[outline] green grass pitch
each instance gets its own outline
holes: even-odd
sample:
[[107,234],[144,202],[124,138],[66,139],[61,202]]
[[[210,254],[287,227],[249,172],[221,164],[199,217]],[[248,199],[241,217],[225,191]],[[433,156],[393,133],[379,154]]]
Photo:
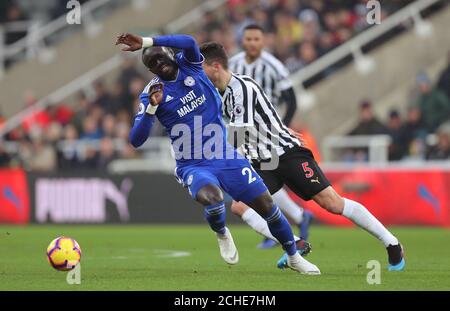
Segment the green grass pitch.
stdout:
[[[436,228],[400,227],[391,228],[404,244],[406,256],[406,272],[390,272],[386,270],[387,260],[385,250],[379,242],[362,230],[315,226],[311,230],[311,241],[314,251],[306,258],[319,266],[322,276],[304,276],[289,270],[281,271],[276,268],[276,262],[282,253],[280,248],[259,251],[255,246],[262,238],[245,225],[234,225],[230,227],[239,250],[240,262],[237,266],[228,266],[221,260],[215,236],[206,224],[194,226],[161,225],[88,226],[0,226],[0,290],[300,290],[450,290],[450,231]],[[66,273],[53,270],[47,262],[45,253],[48,243],[60,234],[75,238],[82,248],[81,285],[67,285]],[[368,285],[366,279],[368,271],[366,264],[372,258],[381,262],[381,285]]]

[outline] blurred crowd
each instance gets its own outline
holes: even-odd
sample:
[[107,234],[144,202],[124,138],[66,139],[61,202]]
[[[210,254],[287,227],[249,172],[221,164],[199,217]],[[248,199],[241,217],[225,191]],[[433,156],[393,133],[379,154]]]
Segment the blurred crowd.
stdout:
[[[448,53],[448,65],[440,74],[437,81],[431,81],[427,74],[422,72],[417,75],[415,86],[411,93],[407,110],[403,114],[397,109],[392,109],[388,114],[386,122],[380,121],[375,115],[372,102],[365,100],[360,103],[359,121],[355,128],[350,131],[348,135],[370,135],[385,134],[390,136],[389,161],[408,160],[450,160],[450,52]],[[367,161],[367,150],[361,149],[346,151],[343,157],[343,161]]]
[[[350,0],[346,1],[332,0],[228,0],[224,9],[208,13],[198,24],[192,26],[191,32],[199,42],[212,41],[217,41],[222,43],[230,55],[235,54],[239,49],[243,28],[250,23],[260,24],[266,30],[267,49],[283,62],[291,72],[295,71],[312,62],[321,56],[365,29],[369,26],[366,20],[368,10],[366,6],[367,0]],[[381,7],[381,19],[383,19],[411,1],[405,0],[393,0],[391,1],[384,1]]]
[[[34,113],[24,120],[21,126],[10,132],[5,138],[5,142],[0,145],[0,166],[20,166],[30,170],[41,171],[50,171],[58,168],[63,169],[69,168],[74,169],[105,169],[112,160],[119,158],[134,158],[138,155],[128,142],[128,136],[140,95],[148,80],[144,72],[139,72],[134,59],[125,58],[119,75],[115,81],[110,82],[110,88],[102,81],[96,81],[90,90],[78,94],[74,105],[59,103],[52,105],[45,110]],[[33,106],[37,100],[31,92],[27,92],[24,99],[25,108]],[[7,150],[9,145],[13,145],[14,149]],[[0,129],[2,126],[2,120],[0,111]],[[155,127],[154,132],[161,128]]]
[[[56,103],[45,110],[34,113],[24,120],[23,124],[8,134],[4,143],[0,143],[0,166],[18,166],[37,171],[51,171],[57,169],[105,169],[116,158],[130,159],[140,156],[128,143],[128,135],[140,94],[150,77],[143,67],[135,64],[135,60],[125,58],[120,73],[115,81],[98,81],[90,88],[78,94],[74,104]],[[230,55],[238,51],[242,30],[248,23],[257,22],[267,30],[268,48],[293,71],[305,66],[367,27],[365,19],[367,1],[361,0],[340,1],[336,0],[248,0],[228,0],[225,9],[207,13],[194,33],[199,43],[210,40],[222,42]],[[424,72],[417,76],[416,87],[409,100],[410,106],[405,113],[395,109],[390,112],[386,122],[379,121],[375,115],[372,104],[366,100],[361,103],[359,124],[351,131],[350,135],[364,135],[387,134],[393,139],[389,151],[389,160],[416,159],[449,159],[450,149],[450,54],[449,65],[441,74],[438,81],[431,81]],[[27,11],[22,8],[45,3],[54,9],[46,11],[49,19],[59,15],[65,1],[43,1],[1,0],[0,5],[0,23],[29,18],[29,14],[42,10]],[[394,0],[382,4],[382,18],[408,3],[408,1]],[[343,155],[345,161],[367,160],[366,150],[351,150]],[[36,103],[37,99],[30,90],[24,97],[24,108],[31,107]],[[151,135],[163,135],[164,131],[157,123]],[[0,129],[5,121],[0,112]]]
[[[55,0],[35,0],[31,1],[27,0],[0,0],[0,26],[4,25],[8,23],[28,21],[38,21],[45,23],[54,19],[67,12],[67,1]],[[5,32],[5,43],[8,45],[24,37],[27,33],[27,29],[11,31]],[[77,0],[81,5],[89,0]]]

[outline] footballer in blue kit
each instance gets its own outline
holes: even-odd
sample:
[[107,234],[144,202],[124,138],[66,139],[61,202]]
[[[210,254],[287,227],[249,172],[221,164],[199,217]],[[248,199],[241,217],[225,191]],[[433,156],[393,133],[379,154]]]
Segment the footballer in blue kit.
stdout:
[[[250,206],[267,221],[270,231],[278,240],[288,255],[288,266],[299,273],[317,275],[321,270],[298,254],[291,227],[276,205],[261,178],[253,169],[249,162],[227,143],[226,129],[222,119],[222,102],[219,94],[202,69],[203,58],[194,39],[187,35],[172,35],[144,38],[131,34],[122,34],[117,39],[116,44],[126,44],[124,51],[135,51],[143,48],[142,60],[145,66],[157,76],[146,87],[140,97],[140,106],[130,133],[130,142],[136,148],[143,144],[148,137],[156,117],[164,127],[171,140],[177,164],[176,175],[187,186],[192,198],[204,206],[204,215],[212,230],[216,232],[222,258],[229,264],[238,264],[238,253],[229,229],[225,226],[225,209],[223,191],[229,193],[234,200],[241,201]],[[181,49],[176,55],[170,48]]]

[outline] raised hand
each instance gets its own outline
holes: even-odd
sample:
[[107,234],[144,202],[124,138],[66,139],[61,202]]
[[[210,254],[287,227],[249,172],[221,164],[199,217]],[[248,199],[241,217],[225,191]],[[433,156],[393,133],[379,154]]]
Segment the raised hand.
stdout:
[[123,47],[122,51],[135,51],[141,49],[142,47],[143,42],[142,37],[128,33],[124,33],[117,37],[117,39],[115,45],[124,44],[128,46],[124,48]]

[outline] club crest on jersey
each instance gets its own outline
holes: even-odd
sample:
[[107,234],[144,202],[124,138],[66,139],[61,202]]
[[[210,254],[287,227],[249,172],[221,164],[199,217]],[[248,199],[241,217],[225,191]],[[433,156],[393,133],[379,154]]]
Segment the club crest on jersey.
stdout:
[[187,180],[187,186],[191,186],[191,185],[193,181],[193,175],[190,175]]
[[233,112],[235,116],[241,116],[245,111],[245,107],[244,109],[243,105],[237,105],[233,108]]
[[184,84],[189,87],[191,87],[195,85],[195,79],[193,77],[189,76],[187,76],[184,80]]
[[166,102],[168,102],[172,100],[174,98],[172,96],[168,95],[167,94],[165,101]]
[[139,104],[139,109],[138,114],[143,114],[145,110],[145,105],[142,103]]

